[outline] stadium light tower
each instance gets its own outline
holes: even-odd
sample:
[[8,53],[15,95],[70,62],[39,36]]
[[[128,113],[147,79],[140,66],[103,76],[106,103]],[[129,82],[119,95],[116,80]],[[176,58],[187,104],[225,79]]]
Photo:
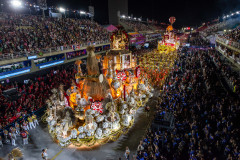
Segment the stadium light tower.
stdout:
[[45,19],[45,10],[47,10],[47,4],[46,0],[37,0],[37,3],[40,8],[41,10],[42,8],[42,15]]
[[60,7],[59,10],[60,12],[65,13],[66,10],[64,8]]
[[18,0],[12,0],[11,3],[11,4],[14,8],[18,8],[22,7],[22,2]]
[[66,17],[66,12],[65,14],[66,10],[67,9],[60,7],[59,10],[62,14],[63,12],[65,19]]

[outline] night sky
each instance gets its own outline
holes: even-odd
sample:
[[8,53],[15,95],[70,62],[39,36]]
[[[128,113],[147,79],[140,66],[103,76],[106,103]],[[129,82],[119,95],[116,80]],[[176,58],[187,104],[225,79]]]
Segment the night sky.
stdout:
[[[240,0],[200,0],[196,1],[190,0],[164,0],[166,1],[158,0],[129,0],[129,14],[133,14],[133,16],[146,18],[153,19],[158,21],[167,23],[170,16],[176,16],[176,21],[174,25],[175,27],[190,26],[199,26],[201,23],[210,21],[219,17],[222,17],[223,14],[228,14],[232,11],[233,12],[240,10]],[[108,24],[108,7],[107,0],[47,0],[48,5],[55,5],[62,6],[67,8],[88,10],[88,5],[91,3],[95,8],[95,20],[102,24]]]

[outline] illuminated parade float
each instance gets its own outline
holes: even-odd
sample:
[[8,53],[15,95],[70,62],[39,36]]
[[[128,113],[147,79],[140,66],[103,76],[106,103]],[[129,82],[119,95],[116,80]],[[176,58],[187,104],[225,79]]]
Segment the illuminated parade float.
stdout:
[[[175,50],[176,48],[177,50],[180,44],[180,42],[177,37],[175,33],[174,32],[173,24],[176,20],[176,18],[174,17],[170,17],[169,20],[170,24],[167,28],[162,41],[160,41],[158,45],[158,49],[159,51],[163,51],[165,52],[164,48],[167,49],[169,48],[171,52],[172,51]],[[162,46],[163,48],[163,49],[161,48]],[[169,47],[166,46],[171,46]],[[169,52],[168,50],[167,52]]]
[[164,83],[166,78],[171,71],[174,67],[174,63],[178,56],[177,51],[178,48],[180,43],[179,42],[177,36],[174,34],[172,24],[176,21],[175,17],[170,17],[169,21],[170,21],[171,25],[168,26],[165,33],[162,41],[159,41],[157,49],[153,51],[143,55],[138,56],[139,60],[140,72],[142,77],[147,77],[148,80],[151,86],[156,87],[162,87]]
[[45,118],[48,123],[49,132],[53,138],[61,147],[77,147],[81,149],[81,147],[92,147],[104,144],[110,141],[115,141],[124,133],[126,133],[133,124],[135,115],[138,108],[145,105],[148,99],[152,97],[153,88],[148,84],[148,80],[140,76],[140,71],[136,64],[136,57],[132,56],[128,49],[129,40],[127,34],[122,30],[120,29],[116,32],[112,34],[111,41],[111,50],[104,56],[103,65],[103,74],[100,74],[99,65],[98,67],[99,57],[95,57],[94,47],[89,46],[87,49],[88,54],[87,61],[87,72],[85,75],[81,69],[81,61],[76,61],[77,73],[75,77],[76,81],[72,83],[71,87],[65,91],[63,85],[56,89],[53,89],[53,95],[47,100],[48,108]]

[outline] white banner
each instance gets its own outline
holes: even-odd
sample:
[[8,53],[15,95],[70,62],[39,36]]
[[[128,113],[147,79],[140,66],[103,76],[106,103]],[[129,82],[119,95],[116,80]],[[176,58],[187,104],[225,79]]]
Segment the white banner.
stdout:
[[51,11],[50,16],[51,17],[58,18],[62,18],[62,14],[60,13],[52,13]]

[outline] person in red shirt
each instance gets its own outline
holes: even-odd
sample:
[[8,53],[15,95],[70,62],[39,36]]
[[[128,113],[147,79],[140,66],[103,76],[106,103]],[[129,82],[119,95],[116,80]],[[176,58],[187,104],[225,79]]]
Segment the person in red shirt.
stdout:
[[28,132],[23,130],[22,129],[21,134],[23,141],[23,145],[28,144]]

